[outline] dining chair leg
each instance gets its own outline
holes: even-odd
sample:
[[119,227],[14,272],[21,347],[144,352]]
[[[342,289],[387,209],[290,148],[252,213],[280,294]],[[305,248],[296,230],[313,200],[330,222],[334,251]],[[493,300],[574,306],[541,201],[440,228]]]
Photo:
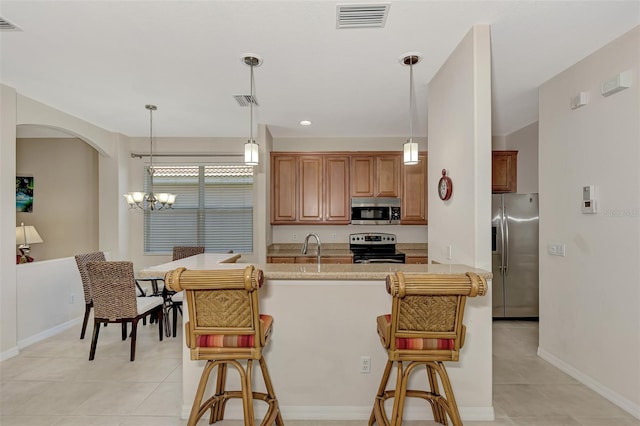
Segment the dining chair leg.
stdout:
[[94,319],[94,324],[90,353],[89,359],[90,361],[94,359],[96,350],[97,342],[99,334],[100,324],[101,324],[98,320]]
[[92,303],[86,303],[85,308],[85,312],[83,322],[80,339],[84,339],[85,334],[91,309],[92,307]]
[[173,326],[172,334],[174,338],[176,337],[177,333],[177,328],[178,306],[176,305],[174,305],[172,314],[173,316],[172,318],[173,322],[172,326]]
[[126,340],[127,336],[127,324],[126,322],[122,322],[121,327],[122,339],[123,341]]
[[[134,361],[135,359],[136,344],[137,330],[137,326],[138,318],[134,318],[131,322],[132,325],[131,338],[130,361]],[[124,326],[127,323],[123,323]]]
[[160,307],[157,311],[157,316],[159,328],[159,340],[162,341],[163,339],[163,323],[164,323],[163,319],[164,313],[163,308],[161,305]]

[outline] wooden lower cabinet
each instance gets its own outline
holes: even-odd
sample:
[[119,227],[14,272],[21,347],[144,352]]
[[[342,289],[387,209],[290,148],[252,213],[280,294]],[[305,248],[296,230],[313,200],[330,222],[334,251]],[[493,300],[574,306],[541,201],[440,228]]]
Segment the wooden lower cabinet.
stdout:
[[[266,259],[268,263],[292,263],[309,264],[313,264],[317,263],[317,257],[313,256],[270,256]],[[351,264],[353,259],[349,256],[321,256],[321,264]]]
[[296,263],[296,257],[274,256],[271,256],[267,257],[267,263]]
[[408,264],[427,264],[428,262],[428,257],[426,256],[406,256],[405,263]]

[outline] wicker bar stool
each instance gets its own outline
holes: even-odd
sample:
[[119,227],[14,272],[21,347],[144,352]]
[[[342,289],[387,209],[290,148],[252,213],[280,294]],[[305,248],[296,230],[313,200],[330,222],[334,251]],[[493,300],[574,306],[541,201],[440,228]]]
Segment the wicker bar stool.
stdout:
[[[188,422],[188,426],[194,426],[207,410],[211,410],[209,424],[223,419],[227,401],[232,398],[242,398],[245,426],[255,425],[253,399],[265,401],[269,406],[261,425],[284,425],[275,393],[262,352],[271,335],[273,320],[271,316],[259,314],[258,290],[263,284],[262,271],[251,265],[243,269],[213,271],[177,269],[165,275],[165,284],[170,290],[183,291],[188,307],[189,321],[184,324],[186,342],[192,360],[206,360]],[[254,360],[258,360],[267,392],[252,391],[252,369]],[[240,378],[241,390],[226,391],[226,374],[229,366],[236,369]],[[217,367],[216,393],[202,402],[210,374]],[[246,365],[240,364],[240,360],[246,360]]]
[[[377,328],[383,347],[387,350],[388,358],[368,424],[401,426],[406,397],[417,397],[426,400],[431,406],[435,422],[448,425],[447,417],[456,426],[463,425],[445,366],[443,361],[459,361],[459,349],[463,346],[466,328],[462,323],[466,298],[486,294],[487,286],[485,279],[473,273],[462,275],[436,275],[430,274],[408,275],[399,272],[386,278],[387,291],[393,296],[391,314],[377,317]],[[407,389],[410,374],[421,366],[426,367],[429,390],[419,390]],[[387,390],[387,386],[394,362],[397,367],[397,377],[395,389]],[[387,416],[384,405],[386,400],[393,398],[393,409],[390,422]],[[439,390],[438,376],[444,391]]]

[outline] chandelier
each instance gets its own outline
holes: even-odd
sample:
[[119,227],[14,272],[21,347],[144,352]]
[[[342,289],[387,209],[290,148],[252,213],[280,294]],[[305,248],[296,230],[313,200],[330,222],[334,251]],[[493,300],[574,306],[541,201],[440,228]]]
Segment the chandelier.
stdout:
[[403,161],[405,165],[413,165],[418,164],[418,143],[413,141],[413,137],[414,93],[413,65],[417,64],[421,60],[421,56],[416,53],[411,53],[401,58],[401,63],[404,65],[408,65],[410,69],[410,88],[409,107],[410,115],[409,119],[410,135],[409,139],[404,143],[403,147],[404,159]]
[[153,179],[155,171],[153,164],[153,111],[157,110],[157,106],[148,104],[144,106],[150,112],[150,165],[148,169],[149,177],[149,193],[139,192],[131,192],[124,194],[124,196],[130,208],[134,209],[138,208],[144,210],[160,210],[164,208],[172,208],[176,198],[176,195],[169,193],[163,193],[155,194],[153,191]]
[[249,55],[244,57],[243,58],[243,62],[250,67],[250,98],[249,102],[250,106],[250,138],[245,144],[245,165],[249,165],[253,166],[259,164],[259,146],[255,141],[253,137],[253,105],[257,104],[255,96],[254,79],[254,67],[260,66],[262,63],[262,59],[256,56]]

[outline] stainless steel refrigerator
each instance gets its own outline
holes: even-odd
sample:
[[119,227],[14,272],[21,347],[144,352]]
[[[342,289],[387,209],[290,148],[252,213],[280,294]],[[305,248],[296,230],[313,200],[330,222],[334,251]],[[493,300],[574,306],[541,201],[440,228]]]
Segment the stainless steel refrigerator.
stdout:
[[492,261],[493,283],[492,288],[493,318],[534,318],[539,316],[538,304],[539,300],[539,257],[538,246],[539,236],[538,194],[492,194]]

